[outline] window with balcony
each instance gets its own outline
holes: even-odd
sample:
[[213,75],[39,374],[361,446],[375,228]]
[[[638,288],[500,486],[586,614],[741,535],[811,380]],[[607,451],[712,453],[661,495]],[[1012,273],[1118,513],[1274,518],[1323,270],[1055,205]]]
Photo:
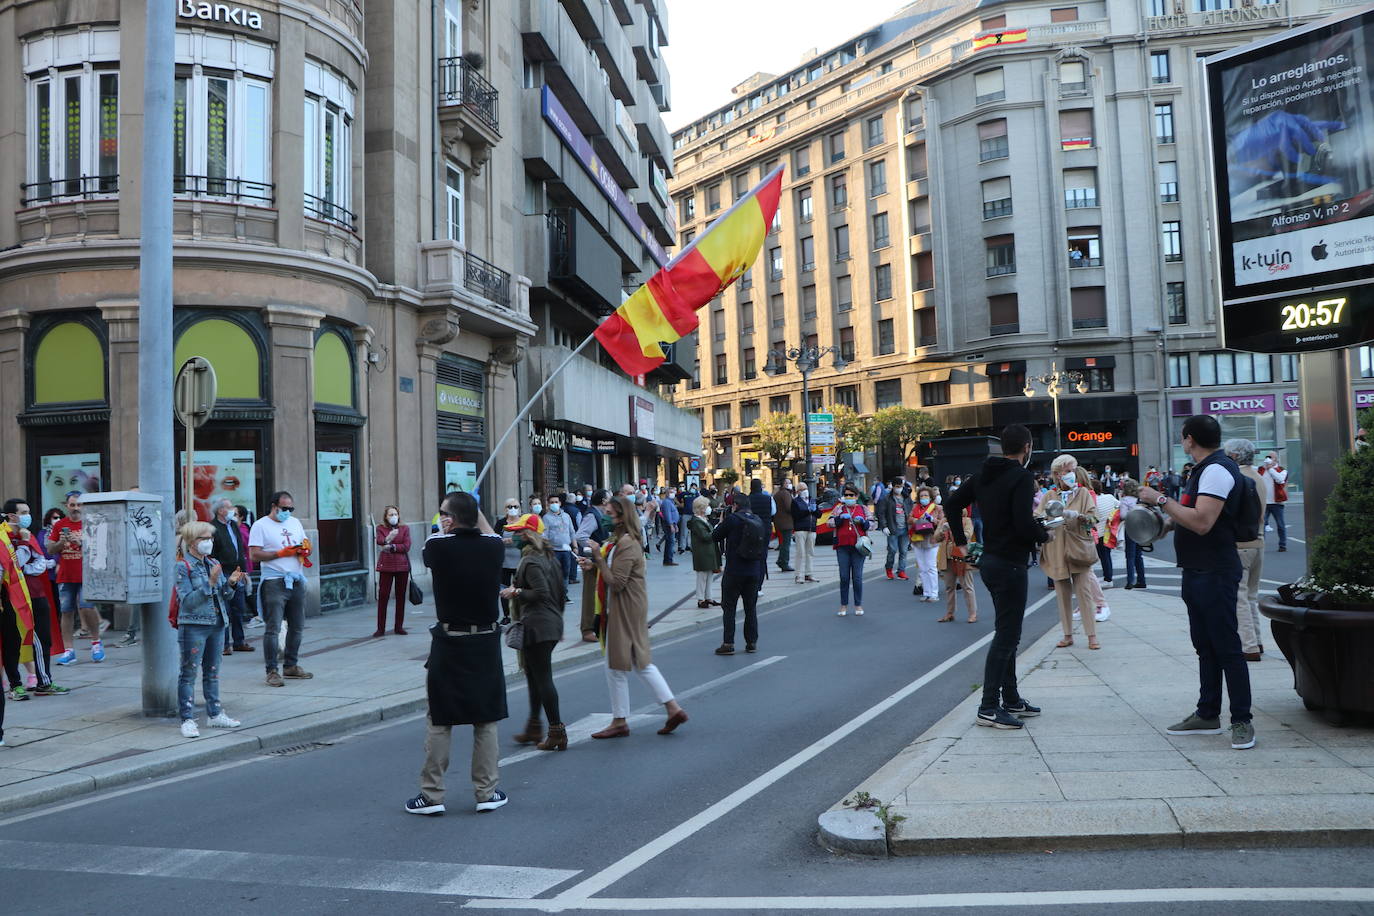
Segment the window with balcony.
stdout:
[[[28,87],[28,134],[27,181],[22,188],[22,206],[62,199],[117,193],[118,189],[119,117],[119,76],[117,60],[99,63],[88,69],[76,59],[29,75]],[[87,35],[65,36],[86,43]],[[52,37],[36,43],[51,45]]]
[[923,113],[923,107],[919,99],[911,99],[906,102],[904,109],[905,123],[907,131],[913,131],[921,128],[924,122]]
[[866,148],[870,148],[880,145],[884,142],[884,125],[882,116],[876,116],[866,120],[865,125],[865,144]]
[[843,360],[852,362],[855,358],[855,337],[853,327],[844,327],[839,329],[839,341],[840,355]]
[[1025,371],[1011,372],[996,373],[988,375],[991,398],[1023,397],[1025,385]]
[[770,280],[776,281],[781,279],[783,275],[783,257],[781,247],[774,247],[769,250]]
[[831,176],[830,180],[831,202],[832,209],[837,210],[848,207],[847,177],[844,173]]
[[1005,99],[1005,86],[1003,69],[999,67],[976,73],[974,78],[975,98],[976,105]]
[[1171,82],[1170,65],[1170,52],[1165,50],[1151,52],[1150,57],[1151,81],[1155,84],[1166,84]]
[[1073,59],[1059,62],[1059,88],[1061,93],[1066,94],[1083,93],[1086,89],[1086,69],[1084,61]]
[[927,251],[916,254],[913,259],[915,279],[915,289],[920,290],[929,290],[935,287],[933,252]]
[[[270,122],[268,115],[272,87],[268,81],[247,79],[196,67],[179,74],[174,87],[173,186],[176,196],[224,197],[269,206],[273,197],[269,176]],[[353,227],[352,214],[347,211],[351,176],[349,157],[351,121],[344,108],[327,98],[306,96],[307,214]],[[333,87],[351,112],[351,95],[336,80]],[[334,168],[336,157],[340,158],[342,168]]]
[[1186,354],[1175,354],[1168,357],[1169,367],[1168,365],[1169,387],[1191,387],[1191,378],[1190,357]]
[[837,277],[835,299],[837,311],[844,312],[852,309],[852,277],[846,274]]
[[803,177],[810,173],[809,154],[809,147],[803,147],[793,151],[793,177],[798,178]]
[[1158,182],[1159,198],[1161,202],[1175,202],[1179,201],[1178,165],[1176,161],[1158,162]]
[[800,239],[800,269],[804,272],[815,270],[815,252],[814,237],[807,236]]
[[1019,333],[1019,306],[1017,293],[995,295],[988,297],[989,331],[990,336],[995,336]]
[[1093,115],[1091,109],[1075,109],[1060,112],[1059,117],[1060,125],[1061,149],[1067,151],[1092,148],[1093,144]]
[[1166,284],[1166,298],[1168,317],[1168,323],[1172,325],[1187,324],[1187,313],[1184,281],[1171,281]]
[[892,270],[890,264],[879,264],[874,267],[874,297],[876,301],[891,299],[893,295],[892,284]]
[[931,220],[929,198],[922,197],[909,202],[909,213],[913,235],[920,235],[931,231]]
[[[306,216],[340,224],[348,228],[356,228],[357,219],[352,210],[352,136],[354,92],[345,79],[327,67],[307,61],[305,78],[304,175]],[[269,122],[263,122],[264,145],[270,140]],[[264,86],[263,107],[267,104],[267,92]],[[225,144],[233,141],[226,136]]]
[[[712,407],[712,426],[713,430],[718,431],[729,430],[732,426],[732,405],[728,404],[719,404]],[[718,365],[723,360],[723,356],[717,356]],[[718,382],[718,384],[723,384],[723,382]]]
[[809,284],[802,287],[801,296],[802,321],[814,321],[817,316],[817,293],[815,284]]
[[839,406],[843,406],[848,407],[856,411],[859,409],[859,402],[857,386],[839,386],[834,389],[834,403]]
[[889,318],[878,321],[878,341],[877,350],[879,355],[889,355],[895,353],[895,328],[893,319]]
[[1096,169],[1088,169],[1069,169],[1064,171],[1064,185],[1065,205],[1066,209],[1087,208],[1098,207],[1096,188]]
[[990,238],[986,240],[986,276],[991,277],[1016,273],[1014,236],[1007,235]]
[[886,160],[875,160],[867,163],[867,170],[868,192],[870,197],[875,197],[887,193]]
[[1009,177],[1002,177],[983,181],[981,186],[983,205],[982,214],[984,220],[1012,216],[1011,182]]
[[1162,244],[1165,262],[1177,262],[1183,260],[1183,255],[1181,239],[1181,221],[1163,221],[1162,226]]
[[1100,230],[1094,227],[1082,227],[1068,231],[1068,261],[1070,269],[1102,266]]
[[846,224],[834,227],[832,231],[834,259],[838,262],[848,260],[850,256],[849,228]]
[[839,131],[831,134],[827,137],[828,161],[831,163],[836,163],[844,159],[846,154],[845,149],[845,135],[843,131]]
[[791,409],[791,402],[790,395],[779,395],[770,397],[769,402],[769,414],[783,414],[790,413]]
[[921,383],[921,402],[924,407],[946,405],[950,403],[950,383],[945,381]]
[[1175,142],[1175,131],[1173,103],[1158,103],[1154,105],[1154,125],[1156,142],[1162,144],[1171,144]]
[[796,202],[799,221],[803,223],[808,223],[812,221],[814,217],[812,190],[810,186],[796,190]]
[[1072,325],[1074,329],[1107,328],[1105,287],[1076,287],[1071,290],[1071,311]]
[[694,221],[696,213],[696,205],[694,195],[689,193],[678,199],[679,217],[679,222],[686,223]]
[[757,375],[755,357],[755,348],[750,347],[743,349],[742,358],[742,379],[747,381],[755,379]]
[[707,186],[705,195],[706,201],[706,210],[708,214],[713,213],[719,210],[721,206],[721,185],[718,183]]
[[1223,351],[1198,354],[1199,385],[1204,386],[1261,383],[1272,382],[1271,365],[1268,354],[1257,354]]
[[918,143],[907,147],[907,161],[909,180],[918,181],[926,178],[928,174],[927,148],[925,143]]
[[871,219],[871,227],[872,247],[876,250],[890,246],[889,221],[887,212],[882,212],[873,215]]
[[935,346],[938,341],[937,335],[936,312],[935,308],[925,308],[917,310],[918,345],[922,347]]
[[902,394],[902,380],[899,378],[876,381],[874,386],[875,410],[893,406],[899,406],[903,403]]

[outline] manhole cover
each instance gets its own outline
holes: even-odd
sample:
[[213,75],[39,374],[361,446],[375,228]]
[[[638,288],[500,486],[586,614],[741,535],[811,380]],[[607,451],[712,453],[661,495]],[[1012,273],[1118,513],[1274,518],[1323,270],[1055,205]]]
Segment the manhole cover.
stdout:
[[283,757],[299,755],[325,747],[331,746],[333,742],[309,742],[275,749],[266,752],[266,755],[271,756]]

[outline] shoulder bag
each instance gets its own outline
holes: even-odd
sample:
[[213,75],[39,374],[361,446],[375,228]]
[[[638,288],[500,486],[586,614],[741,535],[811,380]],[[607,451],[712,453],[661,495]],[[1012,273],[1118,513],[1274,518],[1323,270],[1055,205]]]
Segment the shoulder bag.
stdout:
[[409,580],[408,589],[408,600],[413,605],[419,605],[423,603],[424,599],[423,593],[413,577]]

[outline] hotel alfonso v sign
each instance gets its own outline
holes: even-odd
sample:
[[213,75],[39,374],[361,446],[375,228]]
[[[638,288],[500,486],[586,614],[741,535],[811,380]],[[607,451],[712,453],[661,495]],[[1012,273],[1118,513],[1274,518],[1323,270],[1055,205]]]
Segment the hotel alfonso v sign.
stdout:
[[203,2],[195,0],[178,0],[177,7],[178,18],[223,23],[260,31],[264,25],[260,13],[234,4]]

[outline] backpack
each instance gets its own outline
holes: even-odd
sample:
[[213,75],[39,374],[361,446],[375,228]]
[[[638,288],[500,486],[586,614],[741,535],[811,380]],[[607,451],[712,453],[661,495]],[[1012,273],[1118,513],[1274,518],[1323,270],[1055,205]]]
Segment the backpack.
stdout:
[[1263,506],[1255,482],[1249,477],[1243,473],[1236,475],[1241,489],[1238,507],[1234,520],[1236,535],[1236,541],[1240,543],[1257,540],[1261,537]]
[[760,518],[750,513],[740,513],[735,515],[743,524],[737,548],[737,553],[740,558],[747,560],[755,560],[765,558],[768,547],[768,533]]

